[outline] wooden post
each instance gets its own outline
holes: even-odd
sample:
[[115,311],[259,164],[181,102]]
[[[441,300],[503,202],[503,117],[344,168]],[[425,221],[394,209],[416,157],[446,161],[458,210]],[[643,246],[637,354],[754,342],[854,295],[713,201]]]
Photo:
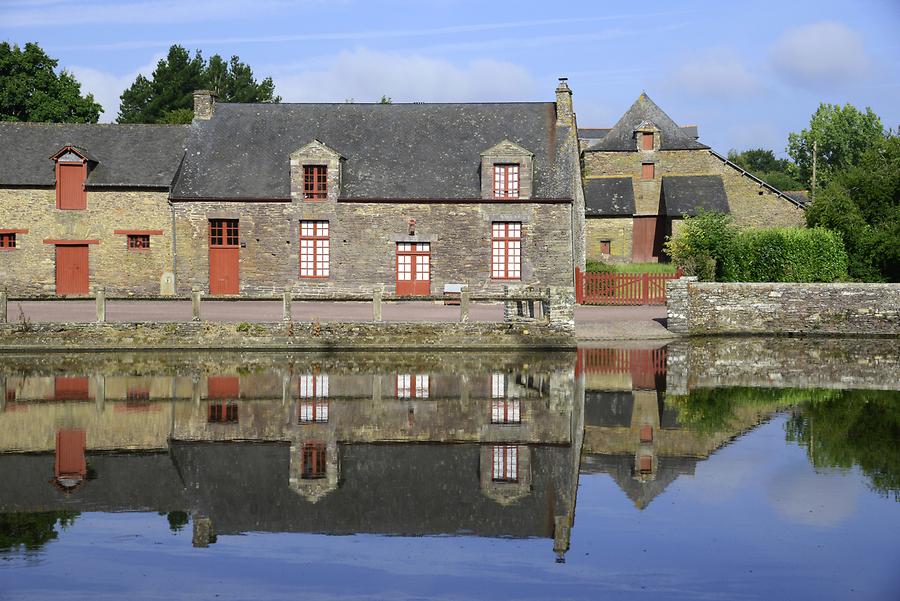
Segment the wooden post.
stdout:
[[378,322],[382,322],[382,302],[383,290],[376,287],[373,292],[373,321]]
[[584,299],[584,280],[582,272],[580,267],[576,267],[575,272],[575,279],[576,301],[577,304],[582,304]]
[[201,292],[198,288],[194,288],[191,293],[192,313],[192,321],[197,322],[201,321]]
[[4,290],[0,292],[0,323],[7,323],[8,292]]
[[465,323],[469,321],[470,301],[470,293],[468,287],[464,286],[460,292],[460,323]]
[[105,289],[101,287],[96,290],[96,315],[98,323],[104,323],[106,320],[106,304]]
[[292,293],[291,288],[286,288],[283,295],[283,318],[282,318],[284,322],[292,322]]

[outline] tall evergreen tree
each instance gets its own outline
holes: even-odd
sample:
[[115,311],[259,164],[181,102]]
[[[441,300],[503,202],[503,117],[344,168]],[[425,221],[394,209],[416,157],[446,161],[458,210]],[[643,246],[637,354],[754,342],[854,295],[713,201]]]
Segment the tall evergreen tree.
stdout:
[[36,43],[27,43],[23,49],[3,41],[0,45],[0,121],[18,121],[72,123],[96,123],[102,110],[91,94],[82,95],[80,84],[68,71],[55,72],[59,61],[49,57]]

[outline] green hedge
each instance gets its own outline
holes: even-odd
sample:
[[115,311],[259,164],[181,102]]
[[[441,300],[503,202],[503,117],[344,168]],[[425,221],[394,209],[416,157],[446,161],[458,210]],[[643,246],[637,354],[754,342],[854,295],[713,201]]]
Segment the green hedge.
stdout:
[[841,237],[838,233],[820,228],[805,229],[797,228],[775,228],[760,230],[741,230],[730,242],[721,264],[721,281],[766,282],[830,282],[848,279],[848,257]]

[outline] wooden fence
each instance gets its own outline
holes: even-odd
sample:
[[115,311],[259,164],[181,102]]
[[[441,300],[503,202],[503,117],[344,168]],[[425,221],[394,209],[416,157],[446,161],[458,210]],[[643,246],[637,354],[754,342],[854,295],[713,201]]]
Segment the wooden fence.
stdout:
[[653,349],[593,348],[581,348],[577,349],[576,366],[576,375],[587,374],[630,374],[633,388],[640,389],[652,390],[657,388],[657,379],[665,376],[667,365],[667,353],[665,347]]
[[665,282],[679,278],[684,274],[680,268],[675,274],[663,273],[588,273],[576,268],[576,302],[580,304],[601,305],[664,305],[666,301]]

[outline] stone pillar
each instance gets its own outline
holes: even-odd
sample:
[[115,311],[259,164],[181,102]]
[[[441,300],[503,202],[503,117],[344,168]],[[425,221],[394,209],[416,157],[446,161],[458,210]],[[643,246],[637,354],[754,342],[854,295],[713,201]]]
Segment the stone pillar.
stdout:
[[382,306],[383,288],[380,287],[376,287],[373,292],[373,322],[382,322]]
[[678,279],[666,282],[667,328],[670,332],[680,334],[687,334],[691,331],[690,297],[689,291],[690,285],[699,279],[695,276],[684,276]]
[[465,323],[469,321],[470,301],[470,293],[467,286],[463,288],[460,293],[460,323]]
[[97,322],[102,323],[106,322],[106,304],[105,289],[101,287],[96,290],[96,312]]
[[570,545],[571,521],[567,515],[555,516],[554,525],[554,551],[556,554],[556,559],[557,563],[565,563],[565,554],[568,550]]
[[102,414],[105,409],[105,375],[95,375],[94,379],[95,393],[95,407],[98,414]]
[[7,290],[2,290],[4,291],[0,291],[0,323],[7,323],[8,296]]
[[214,113],[217,95],[214,91],[206,90],[197,90],[193,92],[194,108],[194,120],[207,120],[211,119]]
[[558,86],[555,91],[556,95],[556,102],[557,124],[566,125],[570,126],[574,124],[574,114],[572,96],[572,92],[567,83],[567,77],[560,77]]
[[283,294],[283,321],[287,323],[292,321],[292,292],[290,288],[286,288]]
[[[504,302],[503,319],[504,322],[510,322],[515,320],[518,316],[518,301],[505,300]],[[503,285],[503,296],[509,299],[511,291],[509,285]]]
[[192,377],[192,401],[196,407],[200,405],[202,395],[201,392],[200,376],[195,373]]
[[198,288],[194,288],[191,293],[192,313],[192,321],[197,322],[201,321],[201,292]]
[[574,311],[575,313],[575,292],[574,287],[569,286],[567,287],[550,287],[548,307],[549,311],[549,327],[568,332],[574,334],[575,328]]
[[216,542],[216,537],[211,519],[207,517],[201,517],[196,514],[193,517],[193,530],[192,545],[197,548],[204,548]]

